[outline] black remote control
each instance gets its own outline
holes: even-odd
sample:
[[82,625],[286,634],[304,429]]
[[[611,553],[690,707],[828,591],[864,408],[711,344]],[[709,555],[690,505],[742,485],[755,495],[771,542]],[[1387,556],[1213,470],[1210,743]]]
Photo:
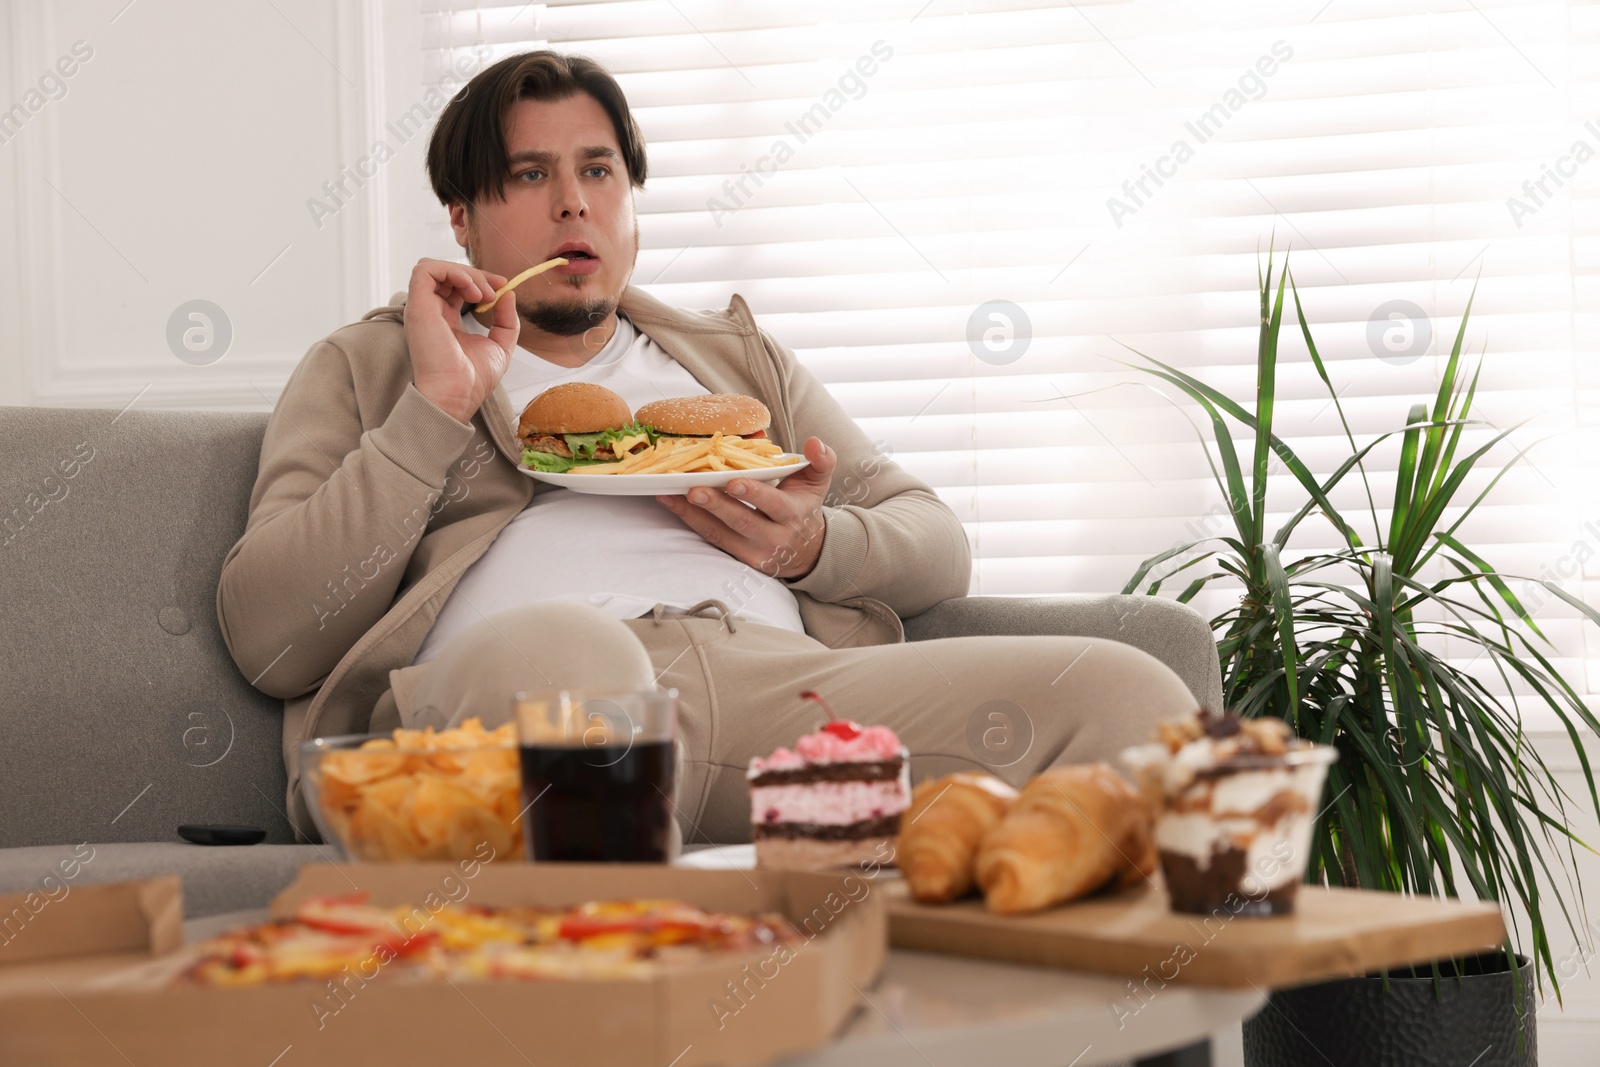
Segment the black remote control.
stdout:
[[183,824],[178,827],[178,834],[187,841],[202,845],[253,845],[265,839],[266,831],[258,827],[243,825],[209,824]]

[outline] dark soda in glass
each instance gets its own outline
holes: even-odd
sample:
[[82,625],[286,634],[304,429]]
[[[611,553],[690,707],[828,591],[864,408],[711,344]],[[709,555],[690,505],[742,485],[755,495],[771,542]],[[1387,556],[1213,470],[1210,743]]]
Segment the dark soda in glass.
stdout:
[[544,743],[520,746],[523,788],[530,858],[537,862],[668,862],[674,763],[672,740],[635,741],[627,748]]

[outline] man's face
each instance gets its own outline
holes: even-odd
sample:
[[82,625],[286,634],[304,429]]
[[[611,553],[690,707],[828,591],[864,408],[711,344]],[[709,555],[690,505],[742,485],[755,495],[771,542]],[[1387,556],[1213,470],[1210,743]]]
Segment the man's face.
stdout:
[[638,249],[638,232],[631,184],[609,115],[593,97],[581,92],[557,101],[519,100],[508,113],[506,133],[510,171],[503,202],[483,197],[472,211],[453,206],[451,216],[458,242],[467,248],[472,264],[509,279],[528,267],[559,255],[570,262],[524,283],[514,292],[519,314],[536,328],[555,335],[573,336],[603,323],[614,311],[632,272]]

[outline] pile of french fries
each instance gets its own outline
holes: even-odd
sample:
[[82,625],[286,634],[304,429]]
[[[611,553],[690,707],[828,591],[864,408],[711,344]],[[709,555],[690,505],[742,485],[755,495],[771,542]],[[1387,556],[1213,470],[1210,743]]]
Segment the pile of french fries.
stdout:
[[782,459],[782,449],[768,439],[749,439],[717,433],[707,438],[661,437],[652,447],[632,453],[621,461],[573,468],[572,474],[655,474],[754,469],[782,466],[793,461]]

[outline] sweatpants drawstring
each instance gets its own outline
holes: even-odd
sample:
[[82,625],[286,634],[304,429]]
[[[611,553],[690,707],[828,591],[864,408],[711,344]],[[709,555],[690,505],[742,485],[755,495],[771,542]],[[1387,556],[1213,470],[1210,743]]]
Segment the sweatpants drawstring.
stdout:
[[[736,617],[727,604],[719,599],[706,599],[690,607],[683,614],[689,617],[705,617],[716,618],[724,624],[731,634],[737,631]],[[667,611],[667,605],[658,602],[650,612],[654,625],[660,625]]]

